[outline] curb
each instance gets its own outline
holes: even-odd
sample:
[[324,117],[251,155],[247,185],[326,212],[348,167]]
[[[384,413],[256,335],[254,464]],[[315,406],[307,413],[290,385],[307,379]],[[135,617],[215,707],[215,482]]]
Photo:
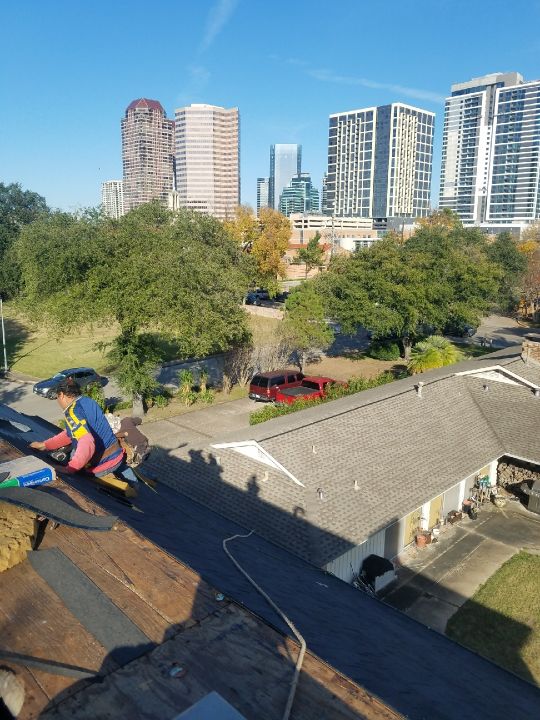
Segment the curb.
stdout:
[[3,373],[0,377],[10,382],[17,382],[22,384],[33,385],[40,380],[36,379],[38,378],[33,379],[18,377],[10,371],[6,372],[8,373]]

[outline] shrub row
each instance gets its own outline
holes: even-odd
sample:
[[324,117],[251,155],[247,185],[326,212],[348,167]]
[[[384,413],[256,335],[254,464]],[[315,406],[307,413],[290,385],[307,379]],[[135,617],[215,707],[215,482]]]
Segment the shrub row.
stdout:
[[371,379],[356,377],[349,379],[346,385],[336,384],[328,388],[325,398],[317,398],[312,400],[300,398],[291,404],[268,404],[260,410],[251,413],[250,418],[250,425],[258,424],[274,418],[289,414],[304,409],[332,400],[336,399],[392,382],[396,378],[392,373],[386,371]]

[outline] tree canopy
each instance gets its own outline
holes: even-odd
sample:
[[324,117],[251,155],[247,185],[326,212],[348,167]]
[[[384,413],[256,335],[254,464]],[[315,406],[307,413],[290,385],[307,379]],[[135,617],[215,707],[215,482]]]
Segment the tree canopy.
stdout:
[[155,202],[138,208],[116,221],[90,213],[79,218],[59,212],[40,219],[23,230],[16,244],[22,275],[23,303],[28,310],[65,328],[90,321],[117,321],[124,332],[158,331],[176,341],[181,356],[202,355],[223,350],[243,341],[248,334],[241,302],[247,287],[246,260],[239,247],[228,236],[220,222],[205,215],[184,211],[173,214]]
[[316,280],[320,292],[324,295],[329,315],[340,322],[346,332],[353,332],[357,326],[362,325],[371,331],[375,337],[394,336],[401,340],[407,361],[412,340],[425,333],[426,327],[439,332],[449,322],[477,322],[480,315],[497,296],[503,272],[498,264],[488,258],[486,238],[478,231],[434,225],[422,227],[403,245],[391,237],[381,240],[368,249],[363,249],[348,257],[338,257],[333,260],[327,273]]
[[317,231],[313,238],[310,239],[305,247],[299,248],[297,256],[297,264],[303,263],[305,266],[305,277],[307,277],[310,271],[314,268],[320,268],[323,264],[325,249],[320,243],[321,237],[320,233]]
[[22,189],[21,184],[12,184],[6,185],[0,182],[0,295],[4,297],[11,297],[17,292],[19,281],[18,266],[12,248],[15,240],[24,226],[29,224],[42,214],[48,212],[48,209],[45,198],[34,192]]
[[256,283],[268,288],[272,292],[277,292],[278,287],[277,278],[285,276],[285,266],[283,258],[287,249],[291,233],[289,220],[279,212],[270,208],[261,208],[258,219],[249,206],[238,206],[234,219],[225,223],[225,227],[228,233],[242,248],[245,252],[249,253],[256,265]]
[[323,350],[329,347],[333,339],[334,335],[326,320],[325,308],[322,297],[318,294],[313,283],[304,282],[301,286],[290,294],[286,301],[284,317],[281,330],[285,341],[298,351],[300,370],[304,370],[307,353],[311,350],[316,349]]

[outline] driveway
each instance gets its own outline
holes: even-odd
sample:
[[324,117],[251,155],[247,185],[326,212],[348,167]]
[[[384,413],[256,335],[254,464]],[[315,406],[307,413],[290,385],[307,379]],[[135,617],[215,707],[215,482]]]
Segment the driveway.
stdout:
[[489,315],[483,319],[475,335],[473,336],[472,341],[478,343],[482,337],[492,341],[493,347],[500,348],[516,345],[521,343],[524,335],[532,331],[529,327],[519,325],[515,319],[504,316],[496,315]]
[[385,594],[384,601],[438,632],[444,633],[449,619],[501,565],[522,549],[540,553],[540,517],[526,510],[518,503],[510,501],[504,509],[498,509],[491,505],[482,508],[476,521],[471,521],[467,516],[457,525],[443,527],[438,543],[420,549],[412,548],[402,559],[403,564],[398,570],[398,583]]

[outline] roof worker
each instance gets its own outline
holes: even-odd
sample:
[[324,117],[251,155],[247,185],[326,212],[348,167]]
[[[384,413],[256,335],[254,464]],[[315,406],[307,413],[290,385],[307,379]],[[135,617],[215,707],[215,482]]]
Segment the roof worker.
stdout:
[[57,401],[64,413],[66,429],[44,442],[32,442],[29,447],[41,451],[52,451],[71,444],[71,456],[66,466],[62,468],[63,472],[73,473],[85,470],[99,477],[112,472],[132,486],[138,485],[138,480],[135,474],[125,461],[125,454],[99,405],[92,399],[82,395],[79,385],[71,379],[66,379],[57,386]]

